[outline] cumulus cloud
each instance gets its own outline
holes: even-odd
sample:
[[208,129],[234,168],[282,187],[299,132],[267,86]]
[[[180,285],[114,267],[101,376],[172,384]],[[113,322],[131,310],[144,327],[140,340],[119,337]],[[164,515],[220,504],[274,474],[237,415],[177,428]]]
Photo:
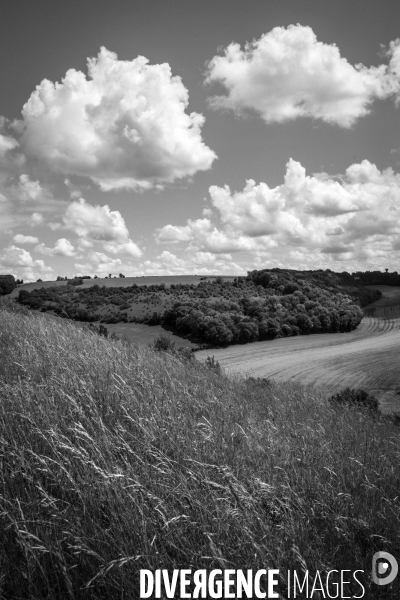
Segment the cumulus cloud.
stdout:
[[[190,247],[194,247],[203,250],[217,254],[221,254],[240,251],[251,251],[256,250],[259,246],[259,242],[247,235],[243,235],[233,228],[229,226],[219,230],[208,217],[203,219],[188,220],[187,225],[183,226],[179,226],[167,225],[157,230],[156,235],[156,242],[164,243],[190,242]],[[263,240],[263,245],[268,245],[275,244],[272,240]]]
[[64,238],[59,238],[56,242],[53,248],[47,247],[42,243],[35,247],[35,251],[41,254],[49,256],[53,256],[74,257],[76,254],[74,247],[68,239]]
[[390,168],[382,172],[373,164],[366,160],[350,166],[344,175],[332,177],[325,173],[308,176],[300,163],[291,159],[288,163],[283,185],[272,188],[262,182],[258,184],[252,180],[248,180],[243,190],[232,192],[229,187],[211,186],[209,190],[213,217],[188,221],[184,226],[167,225],[156,232],[156,238],[159,243],[184,243],[188,249],[216,253],[242,251],[252,252],[253,256],[268,251],[270,258],[286,256],[294,261],[303,255],[319,257],[319,261],[330,261],[344,260],[373,262],[384,257],[393,264],[398,260],[397,252],[400,233],[400,176]]
[[68,207],[65,213],[64,220],[65,225],[70,229],[74,231],[81,237],[86,240],[103,242],[105,249],[109,252],[116,254],[121,253],[136,257],[141,256],[142,252],[138,246],[129,238],[129,233],[124,219],[119,211],[112,211],[107,205],[101,206],[92,206],[82,198],[77,201],[72,202]]
[[367,114],[371,103],[378,98],[384,98],[399,91],[400,71],[400,40],[392,42],[388,51],[389,65],[368,68],[361,64],[352,65],[341,55],[337,45],[320,42],[311,28],[298,25],[291,25],[287,28],[277,27],[251,43],[247,43],[243,50],[238,43],[232,43],[226,48],[223,56],[214,56],[208,65],[207,83],[218,82],[226,88],[227,95],[213,97],[210,102],[212,107],[231,109],[239,113],[246,110],[255,111],[267,122],[282,122],[301,117],[309,117],[348,128],[359,118]]
[[142,252],[136,244],[131,240],[127,240],[129,241],[123,243],[113,242],[107,242],[103,244],[104,249],[108,252],[114,255],[120,255],[126,257],[137,258],[141,256]]
[[22,244],[37,244],[39,241],[37,237],[21,234],[18,234],[14,235],[13,240],[15,243]]
[[229,254],[221,254],[217,256],[209,252],[190,251],[181,257],[165,249],[154,261],[147,260],[141,265],[141,274],[146,275],[176,275],[192,273],[195,274],[205,274],[209,275],[214,274],[220,275],[221,273],[235,275],[245,275],[244,268],[235,263]]
[[0,269],[3,271],[10,272],[26,281],[35,281],[40,276],[45,276],[52,277],[53,271],[51,267],[46,266],[43,260],[34,260],[29,252],[22,248],[16,246],[12,244],[4,249],[3,253],[0,257]]
[[22,110],[23,120],[17,125],[22,134],[20,142],[26,154],[44,162],[53,170],[61,173],[88,176],[104,190],[127,188],[150,188],[209,169],[217,155],[202,142],[201,131],[205,117],[194,112],[187,114],[188,93],[179,76],[173,76],[168,63],[152,65],[142,56],[130,61],[119,61],[117,55],[103,47],[96,58],[88,59],[88,78],[80,71],[69,69],[61,83],[42,80]]
[[86,257],[87,262],[83,263],[75,263],[75,267],[79,272],[83,273],[85,272],[94,273],[100,276],[117,273],[124,271],[124,275],[126,270],[124,263],[119,258],[113,259],[101,252],[93,251],[89,251]]
[[119,211],[112,211],[107,205],[101,206],[92,206],[82,198],[71,203],[66,210],[64,217],[65,226],[80,236],[84,242],[101,242],[106,251],[116,255],[120,254],[136,258],[140,257],[142,253],[141,249],[130,239],[128,230],[124,219]]
[[28,174],[22,174],[19,178],[18,186],[14,188],[15,192],[15,196],[19,199],[25,201],[36,201],[40,199],[45,193],[39,181],[32,181]]

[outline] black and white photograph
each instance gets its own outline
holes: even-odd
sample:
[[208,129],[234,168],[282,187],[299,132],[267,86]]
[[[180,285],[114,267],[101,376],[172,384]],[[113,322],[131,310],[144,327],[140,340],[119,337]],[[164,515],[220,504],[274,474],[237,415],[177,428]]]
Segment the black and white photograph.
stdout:
[[3,0],[0,17],[0,600],[333,599],[399,600],[400,591],[400,2],[389,0]]

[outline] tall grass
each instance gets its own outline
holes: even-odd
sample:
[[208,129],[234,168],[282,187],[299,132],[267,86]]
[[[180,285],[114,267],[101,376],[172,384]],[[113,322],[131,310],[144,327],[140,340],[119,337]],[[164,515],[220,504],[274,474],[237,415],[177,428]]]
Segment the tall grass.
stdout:
[[[285,590],[285,570],[365,569],[367,590],[373,588],[369,576],[372,554],[382,549],[400,557],[400,474],[399,429],[385,417],[373,417],[359,410],[332,406],[312,389],[229,377],[195,361],[184,362],[172,354],[101,337],[67,322],[58,323],[4,306],[0,310],[0,453],[2,465],[1,491],[0,598],[93,599],[139,598],[138,569],[221,568],[245,569],[278,568],[282,571],[281,590]],[[378,598],[383,588],[375,589],[371,598]]]

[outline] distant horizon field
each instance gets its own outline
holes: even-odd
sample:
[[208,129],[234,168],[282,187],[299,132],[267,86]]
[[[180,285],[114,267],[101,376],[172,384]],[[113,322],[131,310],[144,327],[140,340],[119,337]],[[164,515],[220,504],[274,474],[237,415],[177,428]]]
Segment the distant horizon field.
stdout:
[[[173,275],[151,276],[144,276],[126,277],[122,278],[116,277],[111,279],[107,278],[87,279],[83,279],[83,284],[79,286],[79,289],[88,288],[96,285],[108,287],[129,287],[135,284],[141,286],[159,285],[163,283],[168,286],[172,284],[198,284],[201,280],[208,279],[215,279],[221,276],[224,280],[232,281],[238,276],[234,275],[198,275]],[[67,281],[51,281],[33,282],[19,284],[7,297],[17,297],[18,293],[20,289],[31,291],[36,289],[67,285]]]

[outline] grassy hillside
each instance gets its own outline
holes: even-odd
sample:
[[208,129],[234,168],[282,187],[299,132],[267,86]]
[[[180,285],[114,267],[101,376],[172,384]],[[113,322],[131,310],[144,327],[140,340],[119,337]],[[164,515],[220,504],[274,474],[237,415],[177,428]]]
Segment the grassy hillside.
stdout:
[[219,345],[226,345],[302,334],[345,331],[352,331],[361,322],[362,312],[359,307],[377,298],[379,293],[356,285],[349,274],[335,274],[329,271],[302,272],[274,269],[250,272],[248,276],[232,279],[219,277],[212,280],[201,280],[196,283],[161,284],[144,286],[134,284],[122,287],[91,285],[78,280],[62,285],[31,290],[21,289],[19,293],[19,301],[27,306],[44,311],[53,311],[60,316],[80,321],[101,321],[107,323],[131,323],[164,324],[185,335],[189,335],[198,341]]
[[[65,321],[58,323],[14,305],[0,307],[0,419],[1,477],[0,596],[9,599],[138,599],[138,569],[221,568],[242,569],[279,568],[282,572],[280,591],[285,598],[286,569],[327,571],[331,569],[365,569],[364,584],[369,598],[394,597],[394,588],[379,588],[370,582],[371,556],[379,549],[400,556],[400,506],[398,494],[400,482],[399,429],[389,419],[353,409],[334,407],[309,388],[228,377],[213,367],[170,354],[106,339]],[[348,595],[360,592],[347,586]]]

